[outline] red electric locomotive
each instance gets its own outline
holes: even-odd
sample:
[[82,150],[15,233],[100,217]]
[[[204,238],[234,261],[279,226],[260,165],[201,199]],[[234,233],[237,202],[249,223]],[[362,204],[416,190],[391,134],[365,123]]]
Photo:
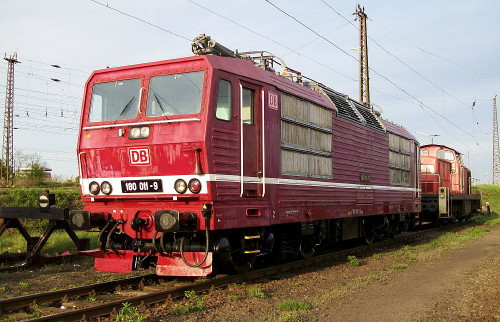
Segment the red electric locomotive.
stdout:
[[422,207],[421,221],[444,221],[469,218],[476,210],[480,208],[480,195],[472,193],[472,185],[471,172],[463,163],[461,154],[451,148],[441,145],[425,145],[420,148],[421,160]]
[[370,243],[378,234],[394,235],[412,224],[420,210],[418,143],[405,129],[382,119],[370,108],[319,83],[303,80],[300,74],[288,68],[280,75],[273,70],[274,57],[258,53],[235,53],[202,35],[193,42],[193,51],[199,56],[95,71],[86,84],[78,145],[82,200],[87,204],[84,211],[70,211],[70,223],[77,229],[99,228],[99,251],[93,251],[96,270],[125,272],[155,264],[158,275],[205,276],[224,266],[239,272],[250,269],[258,256],[285,258],[296,256],[309,257],[321,247],[345,239],[364,238]]

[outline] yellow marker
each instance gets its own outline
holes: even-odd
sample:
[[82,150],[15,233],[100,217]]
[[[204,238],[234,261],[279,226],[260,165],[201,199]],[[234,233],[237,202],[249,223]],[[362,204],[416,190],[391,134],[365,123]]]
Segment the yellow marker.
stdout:
[[92,136],[89,134],[87,134],[87,138],[90,138]]

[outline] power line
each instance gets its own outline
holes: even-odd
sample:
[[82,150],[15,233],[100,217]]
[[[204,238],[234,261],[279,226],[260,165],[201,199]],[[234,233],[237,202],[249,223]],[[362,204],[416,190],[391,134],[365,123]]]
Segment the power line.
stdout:
[[89,0],[100,5],[104,7],[112,10],[119,13],[134,19],[147,24],[158,29],[168,33],[177,37],[188,41],[191,42],[192,40],[186,37],[180,35],[171,31],[154,24],[140,18],[124,12],[117,9],[109,6],[108,4],[104,4],[98,1],[94,0]]
[[[67,75],[69,74],[61,71],[44,69],[30,66],[23,66],[19,65],[18,67],[19,67],[22,69],[26,69],[40,71],[49,73],[54,74],[69,76]],[[89,72],[84,75],[72,74],[73,77],[86,78],[90,75],[90,72]],[[25,73],[27,74],[29,72],[25,72],[15,71],[18,73]],[[5,69],[5,67],[2,67],[2,69]]]
[[493,76],[486,73],[474,71],[470,69],[465,66],[458,63],[448,58],[441,56],[423,48],[409,41],[407,37],[403,37],[392,31],[370,18],[369,19],[369,20],[376,24],[376,25],[399,38],[403,40],[412,46],[416,48],[422,53],[430,55],[459,67],[474,75],[475,76],[480,75],[488,77],[492,77]]
[[[53,64],[39,61],[23,57],[24,62],[25,61],[32,62],[44,65],[49,66],[56,68],[66,69],[70,71],[82,73],[86,75],[89,75],[90,72],[68,67],[62,67],[56,64]],[[83,76],[78,76],[81,77]],[[26,68],[28,68],[27,66]]]
[[278,45],[311,61],[336,73],[344,77],[354,81],[358,81],[357,80],[318,61],[301,53],[296,50],[289,47],[267,36],[249,28],[242,24],[222,15],[217,12],[210,9],[192,0],[186,0],[191,3],[207,11],[218,16],[223,19],[228,21],[254,34],[266,39]]
[[[368,39],[369,39],[380,48],[403,65],[412,71],[426,81],[432,85],[443,93],[449,96],[462,104],[468,108],[470,107],[475,121],[479,128],[479,122],[477,120],[473,106],[469,105],[450,93],[422,74],[416,70],[411,66],[407,63],[389,51],[374,39],[368,35]],[[359,27],[352,23],[345,17],[323,0],[319,0],[323,3],[346,21],[350,22],[351,25],[359,31]],[[482,131],[480,128],[479,129],[481,133]]]
[[[16,86],[15,90],[19,90],[29,92],[37,93],[46,95],[57,96],[64,98],[76,99],[81,100],[82,98],[82,96],[75,96],[60,94],[48,92],[44,92],[31,89],[28,89],[17,87]],[[5,88],[7,86],[1,85],[0,86],[1,87]],[[30,97],[31,99],[31,96]]]
[[313,29],[309,27],[305,24],[277,6],[269,0],[264,0],[281,12],[289,17],[294,20],[301,25],[329,43],[348,56],[357,61],[357,58],[353,56],[349,53],[334,43],[317,32]]
[[[442,118],[451,124],[462,132],[472,137],[477,145],[480,146],[477,140],[474,135],[466,131],[455,123],[444,116],[440,114],[413,95],[404,89],[386,76],[380,73],[372,68],[369,69],[380,77],[384,79],[398,89],[419,103],[421,107],[425,107],[438,116]],[[298,23],[315,34],[323,39],[346,55],[357,61],[357,59],[349,53],[341,48],[337,45],[314,30],[276,5],[269,0],[264,0],[267,2],[278,10]]]

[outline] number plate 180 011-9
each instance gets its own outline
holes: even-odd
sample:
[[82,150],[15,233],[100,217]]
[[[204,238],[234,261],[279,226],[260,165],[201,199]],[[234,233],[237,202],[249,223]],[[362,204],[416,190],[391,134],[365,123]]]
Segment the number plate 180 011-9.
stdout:
[[121,181],[121,184],[123,193],[150,193],[161,192],[163,191],[162,184],[162,180],[156,179],[158,180],[125,180]]

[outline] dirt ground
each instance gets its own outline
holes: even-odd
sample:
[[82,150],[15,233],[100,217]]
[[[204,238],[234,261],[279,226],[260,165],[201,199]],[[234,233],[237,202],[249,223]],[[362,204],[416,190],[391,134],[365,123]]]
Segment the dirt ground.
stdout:
[[[333,262],[303,270],[284,274],[249,284],[233,285],[227,289],[211,291],[196,300],[185,301],[176,306],[192,312],[173,313],[172,302],[141,312],[151,321],[412,321],[500,321],[500,228],[496,227],[480,227],[490,230],[484,236],[448,247],[441,247],[430,239],[417,240],[410,245],[378,250],[375,254],[357,257],[359,266],[354,262]],[[89,259],[73,263],[47,266],[43,269],[13,273],[0,274],[0,298],[9,297],[123,277],[123,274],[95,272]],[[459,234],[466,232],[470,227],[458,229]]]
[[[235,285],[228,290],[215,290],[206,295],[204,310],[179,316],[164,313],[170,311],[166,305],[158,308],[149,316],[155,321],[340,321],[500,321],[500,227],[493,227],[489,233],[474,240],[447,249],[432,248],[413,251],[410,246],[402,248],[411,250],[410,256],[404,252],[389,249],[365,258],[360,258],[361,266],[352,266],[347,263],[338,263],[301,272],[291,273],[250,285]],[[291,301],[304,306],[284,306]],[[263,291],[254,295],[256,289]]]

